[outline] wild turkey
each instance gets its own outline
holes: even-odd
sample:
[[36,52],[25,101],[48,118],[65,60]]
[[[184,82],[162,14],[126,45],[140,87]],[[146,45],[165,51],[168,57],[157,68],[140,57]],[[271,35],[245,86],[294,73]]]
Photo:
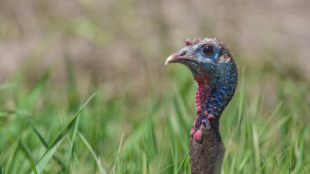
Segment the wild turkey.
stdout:
[[187,66],[192,73],[197,84],[196,101],[196,106],[197,112],[195,120],[190,133],[191,137],[190,144],[191,170],[191,174],[199,174],[220,173],[220,169],[225,151],[219,132],[219,120],[223,111],[230,101],[233,96],[237,86],[238,76],[238,70],[234,59],[229,51],[227,46],[221,41],[215,38],[198,38],[191,41],[186,39],[185,42],[186,46],[176,53],[171,55],[166,61],[165,64],[172,63],[181,63]]

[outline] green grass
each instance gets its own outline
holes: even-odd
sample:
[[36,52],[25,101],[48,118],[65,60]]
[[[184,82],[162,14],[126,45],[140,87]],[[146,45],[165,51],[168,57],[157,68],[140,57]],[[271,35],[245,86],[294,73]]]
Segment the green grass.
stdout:
[[[88,97],[79,100],[76,81],[72,70],[68,65],[69,83],[60,87],[55,87],[50,79],[51,68],[42,74],[31,87],[20,78],[13,77],[8,83],[2,84],[0,94],[0,102],[2,106],[0,121],[0,147],[1,151],[0,162],[2,173],[54,173],[190,173],[189,140],[189,134],[194,115],[194,101],[195,87],[190,76],[181,79],[177,74],[190,73],[181,68],[172,69],[172,77],[162,95],[154,95],[151,91],[139,101],[134,101],[129,93],[107,97],[103,87],[98,87],[97,94],[91,95],[97,90],[89,91]],[[221,117],[220,130],[226,149],[225,159],[222,168],[222,173],[310,173],[310,144],[308,118],[309,108],[303,90],[307,88],[305,81],[294,83],[284,78],[279,77],[275,105],[268,106],[270,98],[262,89],[252,92],[256,83],[250,81],[255,78],[242,67],[237,93]],[[175,87],[186,85],[187,89]],[[265,74],[261,73],[259,79]]]

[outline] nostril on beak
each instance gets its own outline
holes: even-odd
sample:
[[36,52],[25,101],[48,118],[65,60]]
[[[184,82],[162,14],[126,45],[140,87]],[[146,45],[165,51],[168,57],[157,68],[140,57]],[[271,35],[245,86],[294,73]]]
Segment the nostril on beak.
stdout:
[[183,56],[188,52],[185,51],[183,52],[178,56]]

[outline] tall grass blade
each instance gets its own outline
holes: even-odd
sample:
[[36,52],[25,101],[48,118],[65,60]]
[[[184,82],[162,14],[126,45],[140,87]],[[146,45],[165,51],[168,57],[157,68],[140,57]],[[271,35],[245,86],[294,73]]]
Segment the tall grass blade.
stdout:
[[32,167],[34,174],[37,174],[37,171],[34,163],[33,158],[32,158],[30,153],[29,150],[22,141],[19,142],[23,145],[22,146],[24,149],[29,159],[32,166]]
[[58,141],[64,137],[71,128],[75,122],[78,116],[82,111],[83,109],[87,104],[96,94],[95,92],[90,98],[89,96],[89,98],[79,110],[69,122],[58,134],[54,140],[52,142],[50,146],[50,147],[55,145]]
[[76,114],[62,130],[61,130],[48,148],[45,153],[36,167],[38,173],[41,173],[54,153],[57,149],[57,148],[60,144],[62,141],[64,137],[71,128],[72,126],[75,122],[77,118],[82,110],[95,94],[93,94],[84,104]]
[[171,121],[172,125],[172,127],[176,126],[178,130],[177,132],[181,142],[181,144],[184,150],[187,150],[187,148],[185,144],[185,139],[184,134],[185,136],[186,127],[185,120],[183,120],[182,115],[183,115],[180,111],[180,109],[178,105],[174,99],[172,97],[171,100],[172,102],[176,120],[177,120],[177,122]]
[[243,106],[244,90],[244,77],[245,69],[243,66],[242,71],[242,75],[240,89],[239,103],[238,108],[238,118],[239,132],[241,131],[241,127],[240,125],[242,120]]
[[305,159],[307,160],[304,160],[304,162],[298,165],[291,173],[292,174],[296,174],[300,173],[300,172],[303,168],[306,163],[309,163],[310,159],[310,155],[307,155],[309,156]]
[[189,149],[183,160],[179,168],[176,173],[177,174],[179,173],[185,162],[189,154],[190,150]]
[[164,172],[174,165],[179,161],[180,161],[180,159],[178,160],[164,169],[159,172],[159,174]]
[[15,143],[14,143],[12,152],[9,158],[5,169],[4,174],[8,173],[9,170],[12,163],[14,157],[16,153],[18,145],[19,145],[20,138],[18,138]]
[[[187,111],[186,106],[184,102],[184,100],[183,100],[181,95],[177,89],[176,85],[175,87],[176,88],[175,92],[175,95],[177,103],[179,107],[178,108],[180,109],[180,113],[184,121],[188,119],[187,115]],[[191,124],[189,123],[188,123],[189,125]]]
[[32,164],[33,162],[34,166],[37,164],[34,164],[32,155],[31,154],[29,148],[25,145],[23,141],[21,139],[20,143],[26,153],[29,158]]
[[58,147],[61,143],[63,140],[63,138],[60,139],[51,146],[50,147],[45,153],[37,165],[35,166],[36,170],[31,172],[31,174],[35,174],[36,171],[38,174],[39,174],[43,173],[43,169],[44,170],[46,166],[49,162],[53,155],[56,151]]
[[240,164],[238,168],[238,173],[240,173],[244,167],[247,161],[251,154],[251,151],[248,151],[244,156],[244,157]]
[[[53,151],[50,151],[52,147],[55,151],[57,148],[57,146],[55,150],[55,145],[59,143],[59,141],[62,141],[64,137],[68,132],[71,128],[72,126],[75,122],[78,116],[81,112],[82,110],[86,105],[92,98],[95,94],[93,94],[84,104],[71,120],[68,123],[58,134],[56,137],[48,147],[44,155],[43,156],[40,161],[41,161],[42,161],[44,157],[44,161],[40,163],[38,165],[40,164],[40,167],[45,167],[45,162],[49,160],[49,156],[47,156],[51,154],[53,155],[55,153],[50,153]],[[32,123],[33,128],[35,128],[33,124]],[[38,131],[37,130],[38,134],[40,135]],[[39,170],[37,167],[38,172]],[[49,153],[48,155],[46,154]],[[64,167],[66,166],[65,164]]]
[[114,169],[114,173],[116,173],[116,169],[118,162],[119,164],[120,159],[121,151],[124,138],[125,132],[123,132],[121,138],[117,154],[115,160],[115,162],[113,168]]
[[[0,174],[2,174],[2,169],[0,164]],[[3,154],[3,151],[0,156],[0,160]]]
[[267,129],[267,128],[269,125],[272,119],[280,108],[282,106],[283,102],[281,101],[277,106],[269,117],[269,118],[267,122],[264,126],[259,133],[259,137],[261,137]]
[[143,174],[147,174],[147,157],[145,152],[143,152],[142,155],[142,172]]
[[34,131],[40,140],[47,149],[49,146],[49,144],[42,135],[41,135],[32,122],[29,118],[27,118],[29,117],[24,114],[22,113],[24,112],[20,111],[22,115],[24,115],[24,116],[26,119],[28,123]]
[[253,137],[253,145],[254,149],[255,161],[255,170],[257,171],[260,167],[260,152],[259,143],[259,139],[257,131],[256,125],[252,125]]
[[76,135],[78,129],[79,123],[79,121],[80,113],[77,117],[75,125],[74,130],[71,141],[70,148],[71,153],[70,154],[66,167],[65,173],[66,173],[68,172],[69,164],[71,160],[72,156],[74,152],[74,147]]
[[101,162],[98,158],[91,146],[84,136],[79,132],[77,132],[80,137],[83,141],[87,147],[89,151],[90,151],[94,158],[97,163],[99,169],[101,174],[106,174],[106,172],[102,165],[101,166]]
[[[39,138],[40,140],[46,148],[49,148],[50,145],[49,144],[39,132],[36,128],[32,122],[28,117],[29,116],[27,116],[21,112],[22,116],[23,114],[26,119],[28,123],[32,128],[36,134]],[[62,160],[55,156],[53,156],[53,160],[54,158],[56,162],[57,161],[61,166],[65,167],[65,163]],[[31,154],[29,153],[28,153],[29,155]],[[26,148],[25,150],[27,150]]]

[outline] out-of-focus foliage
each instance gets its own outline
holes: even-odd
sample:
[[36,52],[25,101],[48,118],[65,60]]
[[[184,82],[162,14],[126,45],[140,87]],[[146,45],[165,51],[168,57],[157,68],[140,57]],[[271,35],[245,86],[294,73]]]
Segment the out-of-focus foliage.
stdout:
[[[18,1],[14,0],[2,0],[0,9],[0,173],[153,173],[190,173],[190,160],[187,154],[189,148],[190,128],[195,116],[194,104],[195,88],[190,72],[182,65],[172,65],[164,66],[165,59],[184,45],[183,39],[201,37],[216,37],[224,41],[229,47],[239,66],[240,82],[235,96],[222,115],[220,130],[227,151],[222,169],[223,173],[309,173],[310,167],[309,108],[310,97],[309,88],[309,48],[310,43],[309,1],[256,1],[176,1],[152,0],[148,1],[130,0],[113,1],[83,0]],[[87,103],[89,97],[96,93]]]

